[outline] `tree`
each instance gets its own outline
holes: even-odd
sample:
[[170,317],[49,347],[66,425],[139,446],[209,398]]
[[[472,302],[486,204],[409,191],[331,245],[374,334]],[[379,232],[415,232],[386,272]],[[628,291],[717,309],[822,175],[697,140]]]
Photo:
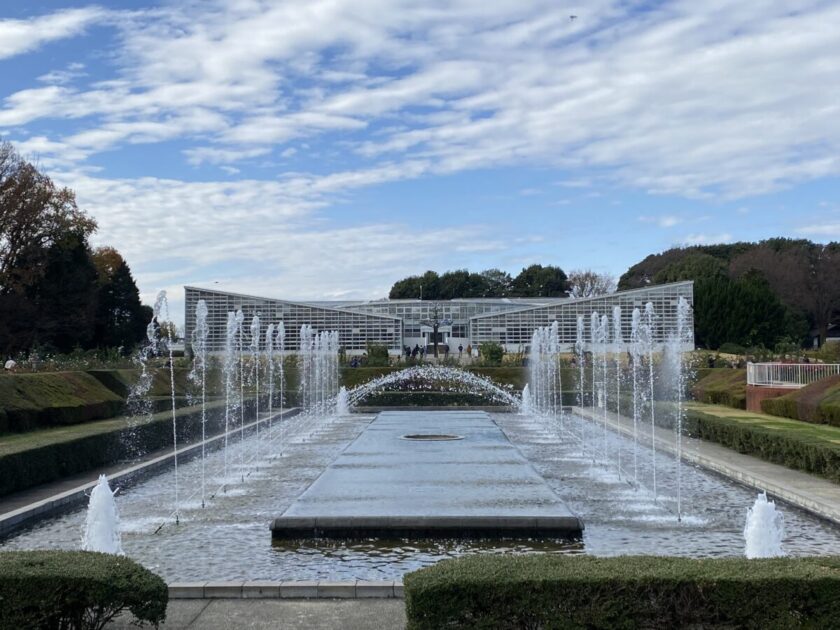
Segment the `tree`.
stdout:
[[396,282],[389,293],[389,299],[418,299],[431,300],[438,299],[440,278],[436,272],[430,270],[421,276],[412,276]]
[[840,243],[816,244],[806,240],[780,239],[770,239],[760,243],[752,249],[735,258],[730,265],[730,273],[736,278],[757,269],[764,274],[770,285],[784,303],[796,310],[804,311],[818,331],[821,341],[825,340],[829,326],[837,315],[840,308]]
[[19,156],[10,143],[1,143],[0,148],[0,293],[8,295],[17,292],[37,281],[45,272],[51,247],[66,238],[86,240],[96,229],[96,223],[77,207],[74,193],[66,188],[57,188],[49,178]]
[[92,345],[97,299],[97,272],[91,260],[87,243],[81,239],[58,242],[49,248],[43,273],[39,279],[25,289],[25,295],[35,311],[30,320],[20,322],[19,335],[26,342],[22,347],[27,348],[35,344],[53,348],[61,352],[68,352],[77,347],[86,348]]
[[562,297],[566,295],[568,290],[567,276],[560,267],[535,264],[523,269],[513,280],[511,295],[515,297]]
[[577,299],[582,298],[588,298],[611,293],[616,290],[616,281],[614,277],[608,274],[600,274],[590,269],[584,270],[574,270],[569,273],[568,280],[568,284],[570,288],[570,297]]
[[512,286],[513,280],[509,273],[500,270],[495,268],[491,268],[480,272],[484,282],[485,291],[483,297],[505,297],[509,296]]
[[98,273],[98,295],[94,337],[94,344],[100,347],[123,347],[126,351],[144,339],[149,318],[141,304],[137,287],[128,266],[122,257],[113,247],[103,247],[96,250],[91,257]]

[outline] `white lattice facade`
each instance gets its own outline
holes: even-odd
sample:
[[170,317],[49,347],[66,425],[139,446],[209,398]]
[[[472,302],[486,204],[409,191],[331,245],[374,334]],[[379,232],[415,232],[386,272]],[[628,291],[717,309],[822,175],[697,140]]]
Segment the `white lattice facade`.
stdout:
[[286,348],[292,352],[298,349],[298,332],[302,324],[312,325],[315,330],[338,330],[343,350],[351,354],[364,352],[369,343],[386,345],[395,354],[405,347],[428,346],[434,342],[431,321],[438,320],[438,343],[449,346],[451,352],[456,353],[458,346],[477,348],[481,343],[498,342],[509,352],[525,351],[535,329],[558,321],[561,341],[565,349],[572,349],[576,336],[577,317],[582,315],[588,327],[592,311],[612,316],[614,306],[622,307],[622,335],[629,340],[632,311],[651,302],[656,313],[655,340],[661,343],[676,327],[677,303],[682,296],[693,306],[693,284],[688,281],[614,293],[598,297],[573,300],[568,298],[521,298],[499,299],[487,298],[440,301],[424,300],[386,300],[362,302],[339,301],[295,302],[186,286],[186,334],[188,340],[193,327],[196,303],[202,298],[207,303],[210,334],[207,348],[212,352],[222,351],[225,343],[225,325],[228,311],[243,310],[247,321],[258,313],[263,326],[283,320],[287,333]]

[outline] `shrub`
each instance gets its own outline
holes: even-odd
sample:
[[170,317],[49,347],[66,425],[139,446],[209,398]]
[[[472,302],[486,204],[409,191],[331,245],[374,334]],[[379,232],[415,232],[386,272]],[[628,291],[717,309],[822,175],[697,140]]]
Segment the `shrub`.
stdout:
[[718,352],[725,354],[742,355],[746,354],[746,349],[745,347],[735,343],[728,342],[721,345]]
[[384,367],[389,365],[390,361],[387,346],[378,344],[368,343],[367,346],[367,360],[366,364],[371,367]]
[[403,406],[415,406],[419,407],[430,406],[497,406],[505,404],[479,393],[424,391],[385,391],[372,394],[359,403],[363,406],[378,407]]
[[487,342],[480,345],[480,353],[483,364],[487,366],[501,366],[504,355],[504,350],[500,344],[493,342]]
[[[814,435],[813,428],[803,425],[804,430],[799,430],[795,427],[781,427],[749,421],[741,421],[705,413],[697,409],[688,409],[685,413],[685,431],[691,436],[715,442],[744,454],[749,454],[780,465],[825,477],[832,481],[840,483],[840,442]],[[666,415],[658,412],[660,416]]]
[[769,414],[817,424],[827,424],[840,427],[840,376],[834,376],[815,382],[777,398],[763,400],[761,404],[762,411]]
[[140,622],[147,622],[156,626],[165,619],[168,596],[167,584],[161,578],[128,558],[100,553],[76,551],[14,551],[0,553],[0,627],[6,629],[38,628],[53,629],[100,629],[119,612],[127,610]]
[[477,555],[447,560],[404,576],[408,629],[417,630],[452,628],[512,629],[517,628],[641,628],[714,627],[763,628],[834,627],[840,611],[840,559],[834,557],[754,560],[735,558],[700,559],[657,557],[620,557],[538,555],[498,556]]

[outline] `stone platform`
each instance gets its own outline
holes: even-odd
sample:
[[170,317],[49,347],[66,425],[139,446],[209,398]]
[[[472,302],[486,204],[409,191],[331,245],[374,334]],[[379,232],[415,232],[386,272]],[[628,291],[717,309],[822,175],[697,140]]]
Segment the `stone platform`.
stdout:
[[[273,539],[342,538],[396,538],[413,537],[436,538],[580,538],[584,526],[484,411],[383,411],[288,509],[271,523]],[[449,436],[457,439],[437,439],[433,436]],[[407,439],[412,434],[421,439]]]

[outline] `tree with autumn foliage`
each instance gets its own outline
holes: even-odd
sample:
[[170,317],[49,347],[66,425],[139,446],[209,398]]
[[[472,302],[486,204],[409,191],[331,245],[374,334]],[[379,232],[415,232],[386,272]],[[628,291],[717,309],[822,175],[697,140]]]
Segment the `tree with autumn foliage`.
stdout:
[[88,240],[97,228],[95,220],[79,208],[72,190],[56,186],[49,177],[21,157],[9,143],[0,143],[0,349],[4,353],[15,353],[39,346],[61,352],[82,348],[117,346],[129,347],[141,339],[148,313],[140,304],[136,285],[124,260],[112,247],[92,251]]

